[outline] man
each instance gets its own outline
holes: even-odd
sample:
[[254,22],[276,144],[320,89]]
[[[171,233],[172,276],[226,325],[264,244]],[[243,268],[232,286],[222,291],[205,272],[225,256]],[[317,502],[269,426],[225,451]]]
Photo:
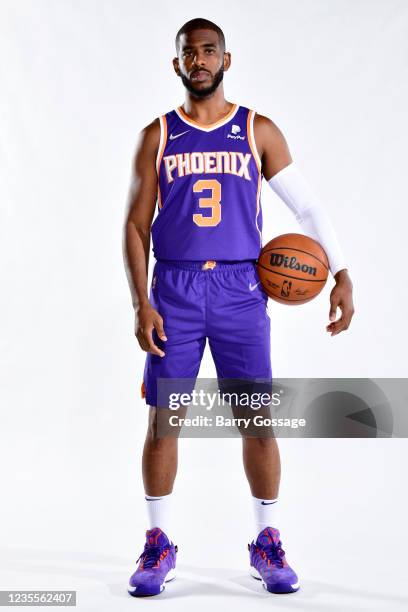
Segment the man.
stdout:
[[[128,590],[134,596],[154,595],[162,591],[165,583],[174,577],[177,549],[172,540],[170,506],[177,467],[177,437],[157,438],[157,378],[196,378],[207,337],[219,378],[271,379],[270,346],[270,320],[266,310],[268,298],[259,281],[255,264],[262,246],[262,212],[260,204],[260,189],[263,176],[294,213],[307,234],[319,241],[326,250],[335,285],[331,293],[328,332],[333,336],[348,328],[353,314],[352,286],[336,236],[327,216],[293,162],[283,135],[272,120],[224,99],[223,74],[230,68],[231,56],[225,49],[224,35],[218,26],[204,19],[194,19],[183,26],[177,34],[174,67],[186,90],[185,102],[182,106],[155,120],[142,131],[135,158],[125,230],[125,262],[136,315],[136,336],[141,347],[147,354],[141,395],[150,407],[148,428],[143,454],[143,477],[150,525],[138,568],[131,578]],[[254,539],[249,545],[251,574],[262,581],[268,592],[287,593],[299,590],[299,579],[287,563],[277,527],[277,501],[280,477],[280,460],[276,438],[243,438],[243,462],[253,498],[255,517]],[[150,232],[156,259],[149,300],[147,286]],[[341,308],[342,316],[335,321],[337,307]],[[159,214],[152,225],[157,201]]]

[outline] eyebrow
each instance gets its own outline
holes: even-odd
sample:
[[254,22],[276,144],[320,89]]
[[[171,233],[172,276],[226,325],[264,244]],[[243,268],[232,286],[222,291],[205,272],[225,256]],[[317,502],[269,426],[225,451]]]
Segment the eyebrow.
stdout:
[[[201,45],[199,45],[199,46],[207,48],[216,48],[216,44],[214,43],[205,43]],[[193,46],[189,45],[182,47],[182,51],[190,50],[193,49]]]

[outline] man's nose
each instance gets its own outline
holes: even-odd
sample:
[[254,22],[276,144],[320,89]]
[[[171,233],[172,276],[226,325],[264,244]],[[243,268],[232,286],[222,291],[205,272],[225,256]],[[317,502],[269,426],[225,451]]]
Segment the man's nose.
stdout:
[[205,64],[205,59],[203,54],[197,51],[194,57],[194,63],[198,66],[204,66]]

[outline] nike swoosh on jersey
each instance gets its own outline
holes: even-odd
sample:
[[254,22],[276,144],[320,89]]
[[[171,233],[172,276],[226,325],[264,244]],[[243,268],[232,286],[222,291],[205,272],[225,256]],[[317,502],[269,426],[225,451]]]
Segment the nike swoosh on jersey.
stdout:
[[185,134],[191,130],[187,130],[183,132],[175,135],[171,134],[170,135],[170,140],[173,140]]
[[256,283],[257,284],[253,285],[250,283],[249,285],[249,289],[252,291],[256,288],[259,283],[260,282]]

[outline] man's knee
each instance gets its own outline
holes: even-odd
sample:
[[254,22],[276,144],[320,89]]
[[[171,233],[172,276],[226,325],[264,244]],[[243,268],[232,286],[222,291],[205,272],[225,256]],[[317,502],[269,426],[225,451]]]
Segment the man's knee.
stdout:
[[146,439],[151,444],[163,446],[170,446],[176,444],[180,432],[181,426],[171,426],[170,417],[173,416],[173,412],[169,409],[160,409],[150,405],[149,410],[148,423]]
[[254,448],[258,448],[262,450],[265,450],[276,447],[277,443],[275,436],[253,437],[247,437],[243,436],[243,444],[247,446],[251,446]]

